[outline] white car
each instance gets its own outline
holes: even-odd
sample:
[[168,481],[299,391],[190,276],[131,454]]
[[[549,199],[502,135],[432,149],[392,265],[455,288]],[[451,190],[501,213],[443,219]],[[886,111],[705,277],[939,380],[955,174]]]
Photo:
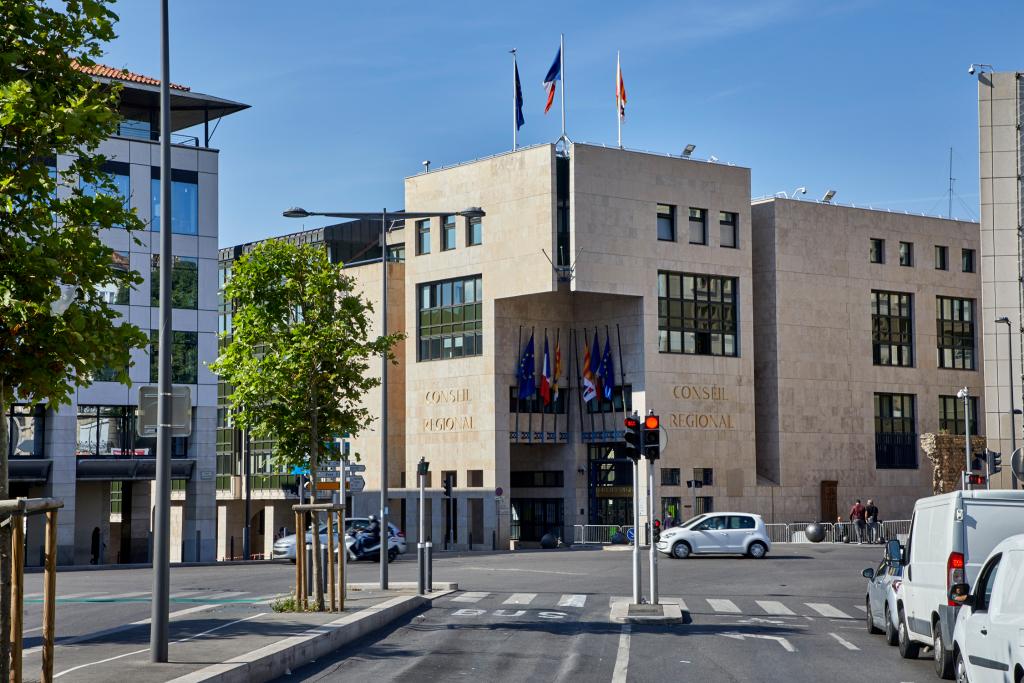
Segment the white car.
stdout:
[[956,681],[980,683],[996,682],[1021,683],[1024,679],[1024,533],[1009,538],[1000,543],[987,558],[970,593],[966,583],[953,586],[949,597],[962,605],[958,613],[953,635],[954,670]]
[[888,644],[894,646],[898,644],[897,606],[901,588],[903,567],[897,562],[893,562],[887,554],[876,568],[867,568],[861,573],[868,581],[866,593],[866,623],[869,634],[884,632]]
[[684,559],[693,554],[731,554],[746,555],[758,559],[763,558],[771,549],[771,543],[762,518],[757,514],[733,512],[721,512],[699,515],[678,526],[663,531],[656,547],[659,552],[677,559]]
[[[296,556],[296,539],[295,534],[282,537],[273,543],[273,559],[286,559],[294,561]],[[393,558],[399,554],[404,554],[407,548],[406,541],[403,533],[393,524],[389,522],[389,553]],[[345,518],[346,532],[356,529],[365,528],[369,523],[367,518]],[[327,540],[327,524],[321,524],[319,531],[321,544],[326,548]],[[307,548],[312,544],[312,533],[307,531],[306,538]],[[337,532],[334,533],[335,547],[339,548]]]

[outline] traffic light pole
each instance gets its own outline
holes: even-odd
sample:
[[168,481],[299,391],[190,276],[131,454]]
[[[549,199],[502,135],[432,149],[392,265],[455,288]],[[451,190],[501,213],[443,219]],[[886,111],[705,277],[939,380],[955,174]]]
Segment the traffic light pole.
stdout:
[[648,459],[648,492],[649,496],[648,513],[649,526],[651,531],[650,546],[650,556],[649,560],[650,570],[650,604],[654,605],[658,604],[657,552],[655,540],[654,514],[655,506],[655,494],[654,490],[655,482],[654,470],[655,472],[654,459]]
[[634,533],[633,544],[633,604],[642,604],[642,578],[640,552],[639,548],[641,537],[640,531],[639,500],[640,471],[639,464],[639,457],[633,459],[633,512],[634,522],[633,529]]

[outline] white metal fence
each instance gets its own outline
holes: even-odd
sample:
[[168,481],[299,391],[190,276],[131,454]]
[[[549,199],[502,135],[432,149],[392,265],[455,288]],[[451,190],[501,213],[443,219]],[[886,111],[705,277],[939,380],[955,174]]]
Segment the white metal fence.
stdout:
[[[871,525],[865,525],[862,538],[864,543],[883,543],[891,539],[904,540],[910,531],[911,520],[890,520]],[[593,544],[611,544],[613,535],[619,531],[625,536],[632,527],[612,525],[575,525],[573,543],[582,545]],[[778,523],[766,524],[766,531],[772,543],[806,542],[804,532],[809,522],[798,523]],[[820,523],[825,531],[824,543],[856,543],[858,539],[856,527],[852,522]]]
[[574,525],[574,544],[611,544],[613,535],[619,532],[625,537],[628,530],[632,528],[627,526],[609,525]]

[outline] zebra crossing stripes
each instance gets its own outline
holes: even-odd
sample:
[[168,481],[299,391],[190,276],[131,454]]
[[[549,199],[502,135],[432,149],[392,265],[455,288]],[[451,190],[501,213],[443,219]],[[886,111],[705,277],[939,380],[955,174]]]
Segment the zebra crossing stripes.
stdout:
[[817,612],[821,617],[834,618],[853,619],[850,615],[842,611],[827,603],[803,603],[808,607]]
[[473,603],[478,602],[491,594],[487,592],[467,592],[452,598],[452,601],[456,602]]
[[719,599],[707,598],[706,600],[714,611],[724,613],[733,613],[737,614],[740,613],[740,609],[733,601],[726,599]]
[[537,593],[514,593],[505,600],[502,604],[513,605],[528,605],[537,597]]
[[562,595],[557,604],[558,607],[579,607],[581,608],[585,606],[586,598],[588,596],[581,594],[575,594],[571,595],[568,594]]
[[776,616],[795,616],[794,612],[779,601],[770,601],[756,600],[756,604],[764,610],[768,614]]

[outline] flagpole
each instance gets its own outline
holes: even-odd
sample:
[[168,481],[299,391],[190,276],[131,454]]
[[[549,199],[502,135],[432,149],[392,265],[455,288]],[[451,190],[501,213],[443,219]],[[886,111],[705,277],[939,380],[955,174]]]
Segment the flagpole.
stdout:
[[[546,406],[543,400],[543,396],[541,396],[541,444],[546,442],[545,422]],[[544,358],[542,360],[542,378],[545,378],[545,367],[547,359],[547,328],[544,328],[545,352]],[[550,395],[550,388],[549,390],[549,397]]]
[[[518,445],[520,436],[519,427],[519,415],[521,411],[521,402],[519,397],[520,389],[520,379],[521,373],[517,364],[516,379],[515,404],[516,405],[515,428],[515,441]],[[521,357],[522,351],[521,336],[522,338],[522,324],[519,327],[519,337],[517,347],[517,356]]]
[[[577,371],[577,392],[578,401],[581,442],[583,441],[584,426],[582,392],[582,370],[580,364],[578,349],[578,345],[579,339],[578,330],[572,327],[570,342],[572,344],[573,352],[575,358]],[[571,369],[569,374],[571,377]]]
[[560,67],[562,84],[561,93],[561,116],[562,138],[566,139],[566,124],[565,120],[566,116],[565,107],[566,77],[564,42],[564,34],[560,34],[560,56],[561,62]]
[[618,135],[618,146],[621,150],[622,146],[621,125],[622,121],[620,96],[621,80],[621,69],[620,54],[617,50],[616,92],[616,111]]
[[[534,379],[534,390],[529,400],[528,409],[528,442],[533,443],[532,420],[533,409],[537,394],[536,386],[536,382]],[[531,325],[531,340],[535,340],[535,328]],[[535,360],[530,359],[533,365],[534,377],[536,368]],[[535,342],[533,347],[535,356],[536,349]]]
[[[558,371],[558,362],[557,362],[559,346],[560,328],[556,328],[555,361],[554,365],[552,367],[552,371],[556,387],[559,381],[557,373]],[[557,396],[553,396],[552,403],[553,408],[554,436],[554,441],[557,445],[559,441],[558,426],[557,428],[558,418],[558,412]]]
[[517,49],[513,48],[510,52],[513,57],[513,134],[513,151],[516,151],[517,147],[518,115],[518,100],[516,88],[516,59]]

